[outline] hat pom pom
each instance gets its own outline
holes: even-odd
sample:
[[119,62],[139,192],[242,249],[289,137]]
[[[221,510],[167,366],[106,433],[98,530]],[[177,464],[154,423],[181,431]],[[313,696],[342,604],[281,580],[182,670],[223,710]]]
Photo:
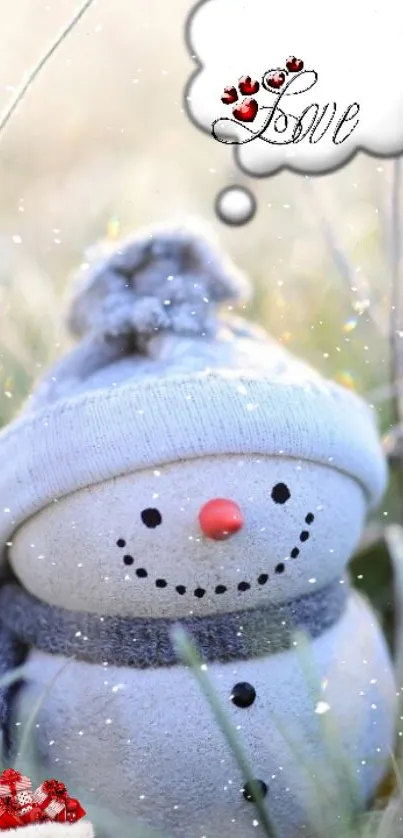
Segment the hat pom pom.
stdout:
[[70,304],[68,323],[71,332],[77,337],[92,334],[105,337],[131,336],[142,341],[150,340],[158,331],[185,335],[212,334],[217,330],[217,305],[249,298],[249,287],[242,274],[204,239],[187,230],[181,229],[161,229],[146,231],[125,242],[114,252],[100,255],[83,265]]

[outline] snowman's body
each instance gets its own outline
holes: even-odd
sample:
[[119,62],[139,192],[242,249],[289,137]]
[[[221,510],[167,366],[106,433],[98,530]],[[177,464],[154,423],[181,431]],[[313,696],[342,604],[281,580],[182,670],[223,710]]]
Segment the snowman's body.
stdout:
[[[243,745],[255,778],[267,785],[265,803],[281,838],[305,833],[311,808],[320,820],[334,823],[351,792],[364,806],[382,778],[393,741],[395,691],[390,660],[374,614],[343,578],[346,562],[359,536],[366,504],[359,484],[333,469],[283,457],[224,457],[184,462],[129,475],[71,495],[32,518],[16,534],[10,552],[12,566],[28,591],[59,607],[108,615],[120,613],[150,620],[165,617],[173,621],[190,616],[222,615],[280,602],[325,588],[332,582],[346,587],[346,603],[339,618],[311,641],[308,655],[297,647],[245,660],[207,663],[207,671]],[[259,834],[256,806],[244,797],[242,775],[192,673],[183,666],[116,667],[108,658],[97,664],[33,650],[28,657],[28,680],[13,708],[13,724],[23,725],[40,695],[53,683],[41,709],[35,736],[39,752],[51,774],[67,779],[83,797],[139,819],[175,838],[214,838],[217,834],[239,838]],[[241,530],[225,541],[205,537],[199,527],[198,512],[212,495],[236,501],[245,519]],[[231,698],[240,682],[254,689],[255,699],[246,707],[238,707]]]
[[[19,720],[25,720],[53,677],[57,679],[38,719],[37,745],[51,775],[64,776],[85,792],[88,801],[101,800],[106,808],[142,821],[174,838],[256,837],[259,813],[242,795],[243,778],[193,676],[183,667],[138,670],[73,662],[56,675],[65,662],[62,657],[32,652],[29,662],[30,688],[23,692],[15,712]],[[341,622],[310,645],[310,656],[324,690],[311,694],[300,653],[292,650],[257,660],[208,665],[208,674],[245,750],[254,776],[267,784],[266,805],[281,838],[307,833],[311,807],[324,832],[352,801],[355,793],[362,806],[369,801],[383,775],[393,739],[394,689],[387,652],[370,609],[354,595]],[[241,681],[253,686],[257,695],[251,707],[238,708],[229,700],[235,685]],[[332,723],[326,732],[329,715]]]

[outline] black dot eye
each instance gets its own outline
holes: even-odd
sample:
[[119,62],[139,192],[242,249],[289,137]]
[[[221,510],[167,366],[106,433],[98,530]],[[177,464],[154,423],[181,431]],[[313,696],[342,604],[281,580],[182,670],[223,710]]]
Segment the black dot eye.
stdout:
[[141,519],[145,526],[149,528],[155,528],[162,523],[162,518],[161,514],[158,509],[152,508],[146,508],[141,513]]
[[277,504],[284,504],[288,501],[291,496],[290,490],[285,483],[277,483],[273,488],[271,493],[271,497],[273,501]]

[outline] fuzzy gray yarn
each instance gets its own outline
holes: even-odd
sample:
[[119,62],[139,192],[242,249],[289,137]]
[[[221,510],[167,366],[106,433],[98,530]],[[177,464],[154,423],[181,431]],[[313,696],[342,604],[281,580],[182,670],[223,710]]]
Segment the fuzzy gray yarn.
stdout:
[[211,367],[256,366],[257,360],[250,361],[245,348],[255,345],[257,359],[259,343],[265,349],[271,342],[274,353],[279,350],[262,329],[233,314],[233,304],[248,299],[250,292],[249,284],[243,275],[209,240],[186,228],[173,229],[157,227],[143,230],[115,249],[102,247],[94,248],[76,277],[68,305],[67,324],[71,334],[80,340],[37,384],[25,407],[26,411],[34,411],[63,398],[69,398],[86,390],[117,386],[134,378],[192,373]]
[[[2,624],[25,644],[43,651],[94,663],[108,663],[119,666],[144,668],[176,665],[178,661],[171,639],[173,626],[179,621],[160,618],[150,619],[108,616],[72,611],[47,604],[32,595],[17,584],[8,584],[0,590],[0,618]],[[211,616],[196,616],[180,619],[180,624],[192,637],[203,659],[209,662],[242,660],[273,654],[291,647],[296,631],[304,632],[309,638],[315,638],[331,627],[341,617],[346,605],[349,587],[338,580],[323,588],[285,603]]]
[[[17,635],[14,630],[9,628],[0,622],[0,679],[20,666],[23,662],[26,656],[27,648]],[[4,756],[8,756],[11,744],[9,726],[9,712],[12,700],[15,693],[19,687],[22,681],[18,680],[9,685],[0,685],[0,728],[3,738],[3,745]]]
[[96,260],[93,265],[85,265],[71,300],[68,324],[72,333],[80,338],[89,333],[111,337],[133,335],[138,345],[161,331],[185,335],[215,334],[216,326],[216,309],[218,304],[235,301],[250,294],[248,284],[238,271],[205,240],[186,229],[155,228],[143,231],[122,245],[119,249]]

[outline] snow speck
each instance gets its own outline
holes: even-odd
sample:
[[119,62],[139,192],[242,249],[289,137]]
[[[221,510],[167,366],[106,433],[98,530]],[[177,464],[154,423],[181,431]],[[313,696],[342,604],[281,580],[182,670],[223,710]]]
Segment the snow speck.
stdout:
[[317,702],[315,709],[315,713],[319,715],[322,715],[326,713],[330,710],[330,705],[326,702],[321,700]]

